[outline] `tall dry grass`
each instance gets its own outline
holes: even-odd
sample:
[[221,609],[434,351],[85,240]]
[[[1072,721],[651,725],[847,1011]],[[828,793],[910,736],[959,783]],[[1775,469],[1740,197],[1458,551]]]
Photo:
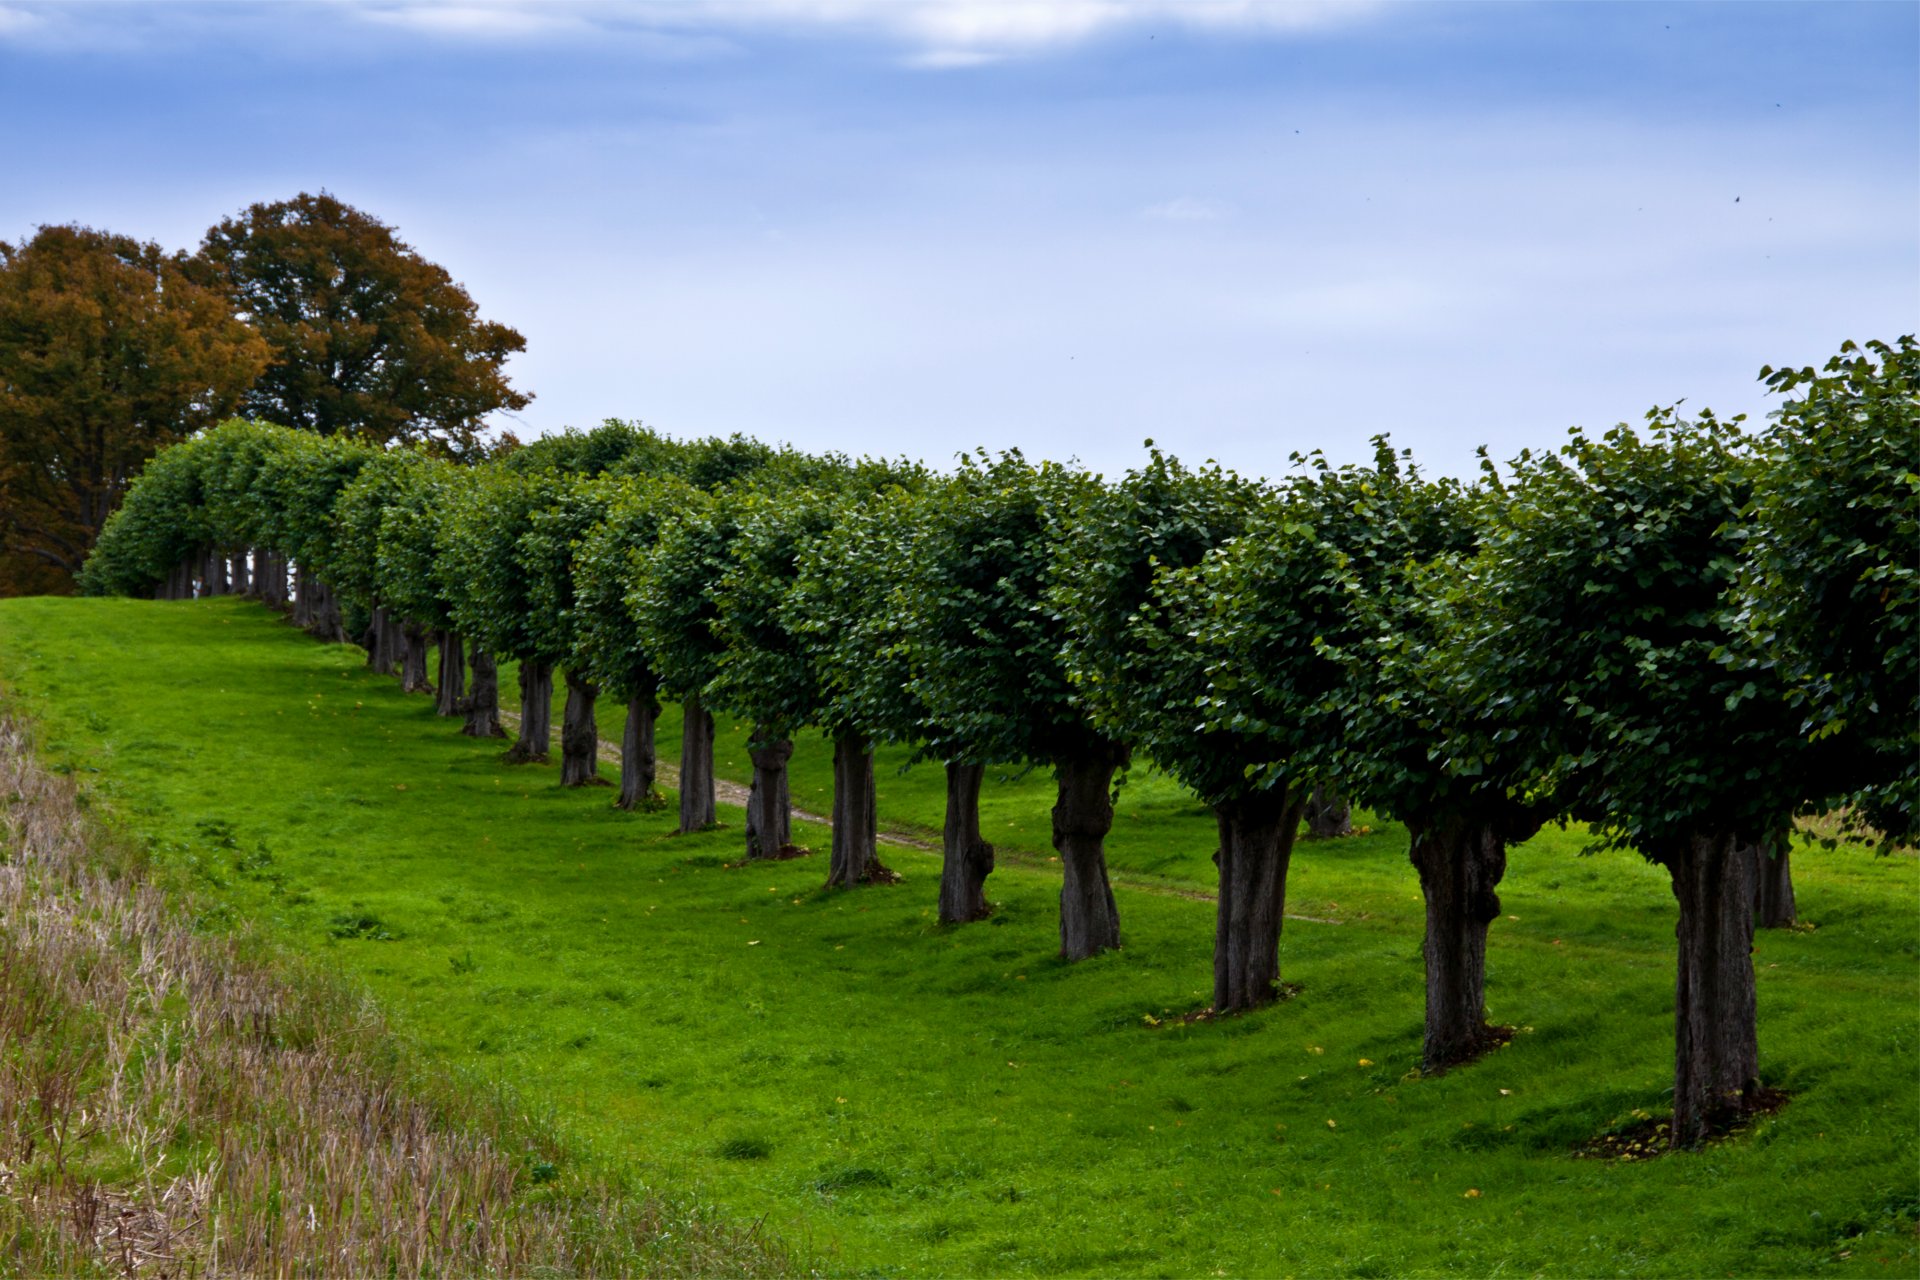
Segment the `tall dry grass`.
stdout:
[[581,1172],[548,1135],[503,1099],[420,1073],[366,1001],[319,975],[274,963],[245,937],[196,931],[186,903],[156,885],[139,858],[92,820],[73,784],[39,766],[21,722],[0,715],[0,1273],[144,1276],[331,1276],[783,1274],[792,1260],[761,1236],[591,1172]]

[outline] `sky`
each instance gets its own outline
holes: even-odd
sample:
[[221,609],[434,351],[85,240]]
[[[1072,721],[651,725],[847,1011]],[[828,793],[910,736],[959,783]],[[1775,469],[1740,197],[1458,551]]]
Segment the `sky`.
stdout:
[[1501,459],[1673,403],[1762,416],[1761,365],[1821,363],[1841,343],[1920,330],[1920,3],[1331,3],[1326,0],[718,0],[47,4],[0,0],[0,239],[19,241],[41,224],[80,222],[186,249],[246,205],[324,189],[385,221],[528,341],[508,372],[534,403],[494,421],[524,437],[619,416],[680,436],[741,432],[803,448],[948,461],[961,450],[1015,448],[1116,473],[1140,462],[1145,438],[1182,457],[1279,477],[1297,451],[1363,461],[1382,432],[1438,474],[1470,475],[1479,445]]

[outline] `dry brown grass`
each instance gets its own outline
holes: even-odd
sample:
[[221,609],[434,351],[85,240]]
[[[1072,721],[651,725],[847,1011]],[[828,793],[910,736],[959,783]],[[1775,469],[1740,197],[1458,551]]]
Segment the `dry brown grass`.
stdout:
[[582,1172],[536,1124],[497,1095],[426,1076],[410,1065],[374,1009],[336,983],[273,961],[245,937],[196,931],[188,905],[156,885],[136,857],[91,819],[71,782],[38,766],[22,724],[0,714],[0,1273],[147,1276],[585,1275],[782,1274],[794,1268],[781,1249],[757,1236],[596,1173]]

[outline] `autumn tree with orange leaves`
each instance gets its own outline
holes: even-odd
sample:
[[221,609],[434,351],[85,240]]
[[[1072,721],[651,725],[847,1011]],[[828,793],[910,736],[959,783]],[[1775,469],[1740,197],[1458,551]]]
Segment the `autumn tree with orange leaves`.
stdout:
[[233,316],[220,293],[192,280],[185,257],[167,254],[156,244],[79,226],[46,226],[18,245],[0,242],[0,543],[0,593],[66,590],[132,477],[153,453],[231,414],[268,359],[267,344]]

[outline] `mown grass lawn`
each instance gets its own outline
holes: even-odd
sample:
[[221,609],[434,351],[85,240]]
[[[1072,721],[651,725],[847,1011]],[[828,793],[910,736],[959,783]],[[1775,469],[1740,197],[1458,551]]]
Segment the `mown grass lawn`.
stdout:
[[[938,862],[912,850],[886,850],[902,885],[825,894],[825,830],[799,828],[820,857],[738,869],[739,811],[713,834],[673,837],[671,815],[616,812],[606,791],[558,789],[556,768],[501,766],[501,744],[469,741],[342,646],[319,646],[247,602],[0,601],[0,682],[41,725],[48,758],[89,775],[95,795],[167,865],[192,871],[211,926],[240,915],[363,981],[425,1050],[506,1082],[593,1152],[812,1247],[828,1271],[891,1274],[1916,1274],[1920,1178],[1920,863],[1853,850],[1795,855],[1803,930],[1758,939],[1763,1074],[1793,1095],[1787,1109],[1710,1150],[1632,1164],[1575,1158],[1576,1144],[1664,1105],[1671,1074],[1672,900],[1663,873],[1628,855],[1581,856],[1579,833],[1549,831],[1514,854],[1488,956],[1491,1012],[1522,1030],[1508,1049],[1440,1079],[1413,1078],[1421,1027],[1420,900],[1398,827],[1297,851],[1283,965],[1299,996],[1254,1016],[1186,1026],[1176,1016],[1203,1005],[1210,980],[1212,905],[1180,890],[1208,886],[1212,820],[1162,778],[1134,777],[1112,840],[1125,949],[1074,967],[1057,962],[1056,882],[1045,862],[1049,784],[1038,773],[996,784],[985,801],[989,830],[1014,851],[989,883],[994,920],[950,931],[932,922]],[[882,820],[937,827],[942,783],[936,768],[881,767]],[[828,751],[811,739],[795,758],[795,802],[824,809]],[[678,725],[669,715],[660,742],[670,758]]]

